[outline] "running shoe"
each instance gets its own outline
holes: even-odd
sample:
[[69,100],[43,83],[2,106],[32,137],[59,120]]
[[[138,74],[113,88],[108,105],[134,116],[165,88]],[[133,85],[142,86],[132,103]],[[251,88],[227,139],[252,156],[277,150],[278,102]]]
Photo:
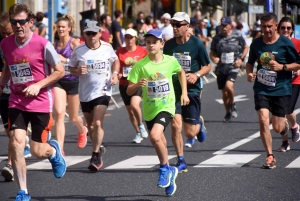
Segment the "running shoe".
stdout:
[[278,152],[286,152],[290,150],[290,143],[287,141],[283,141],[281,146],[278,150]]
[[222,122],[226,123],[224,122],[230,122],[231,120],[232,115],[231,114],[229,111],[228,114],[227,112],[225,116],[222,120]]
[[78,143],[78,148],[84,148],[86,146],[87,142],[87,135],[88,131],[87,127],[84,126],[84,128],[85,132],[82,134],[78,134],[77,137],[78,135],[77,145]]
[[103,166],[103,157],[106,151],[106,148],[102,145],[100,147],[100,151],[99,156],[100,164],[101,162]]
[[286,119],[285,124],[285,129],[279,133],[282,134],[280,135],[284,136],[288,135],[289,125]]
[[170,166],[169,168],[172,172],[171,182],[170,184],[165,190],[167,196],[171,196],[176,192],[177,186],[175,182],[178,174],[178,169],[176,167]]
[[89,170],[93,172],[97,172],[103,165],[104,164],[103,161],[103,157],[106,151],[105,147],[101,145],[99,154],[98,155],[94,154],[92,156],[90,160],[90,165],[88,167]]
[[200,118],[200,130],[198,134],[197,133],[197,138],[199,142],[204,142],[206,138],[207,133],[206,129],[204,125],[204,119],[201,115]]
[[140,133],[137,133],[137,134],[133,140],[133,143],[138,143],[136,144],[142,143],[140,142],[144,139],[142,138]]
[[14,181],[14,174],[12,166],[8,164],[6,164],[6,166],[2,169],[1,174],[4,178],[6,182]]
[[265,169],[272,169],[276,168],[276,161],[275,157],[271,154],[266,158],[266,161],[262,168]]
[[238,117],[238,113],[236,104],[234,103],[235,104],[231,104],[231,116],[234,118]]
[[184,159],[182,160],[177,159],[177,162],[175,166],[178,170],[178,173],[181,173],[188,172],[187,165]]
[[140,124],[142,125],[139,125],[139,128],[141,135],[142,138],[147,138],[148,137],[148,133],[144,126],[144,124]]
[[15,199],[15,201],[31,201],[31,197],[28,192],[28,194],[26,194],[24,190],[20,190],[20,192],[19,190]]
[[30,146],[28,145],[26,145],[24,151],[24,158],[28,158],[32,156],[30,149]]
[[160,188],[165,188],[169,186],[171,182],[172,172],[170,169],[170,167],[166,167],[168,168],[159,168],[159,177],[157,185]]
[[191,148],[195,142],[195,138],[188,138],[186,141],[185,146]]
[[52,166],[53,171],[54,175],[56,178],[60,178],[63,177],[66,171],[66,162],[62,154],[59,143],[55,140],[51,140],[48,142],[55,150],[56,148],[56,155],[52,158],[50,157],[48,158]]
[[298,123],[296,128],[291,128],[292,138],[293,142],[298,142],[300,139],[299,126]]

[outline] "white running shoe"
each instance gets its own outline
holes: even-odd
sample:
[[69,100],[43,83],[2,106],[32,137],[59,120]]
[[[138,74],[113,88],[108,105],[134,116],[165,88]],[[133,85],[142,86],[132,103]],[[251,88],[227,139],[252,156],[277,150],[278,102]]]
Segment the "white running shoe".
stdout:
[[141,133],[137,133],[136,137],[133,139],[133,143],[137,143],[137,144],[141,143],[141,142],[143,139],[140,134]]
[[144,126],[144,124],[140,124],[142,125],[139,125],[139,127],[142,139],[143,138],[147,138],[148,137],[148,133]]

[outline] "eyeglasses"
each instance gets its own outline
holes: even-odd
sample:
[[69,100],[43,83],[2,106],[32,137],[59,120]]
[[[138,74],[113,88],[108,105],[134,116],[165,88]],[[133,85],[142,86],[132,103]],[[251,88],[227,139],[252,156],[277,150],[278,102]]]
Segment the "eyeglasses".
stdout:
[[187,25],[187,23],[185,24],[175,23],[170,24],[172,25],[172,27],[180,28],[182,26]]
[[29,19],[16,20],[12,20],[11,18],[10,23],[13,25],[17,25],[18,22],[21,26],[22,25],[27,24],[25,23],[29,21]]
[[90,35],[94,36],[98,33],[96,32],[86,31],[88,32],[85,32],[87,36],[92,36]]
[[293,27],[289,27],[281,26],[280,29],[283,30],[287,29],[289,32],[292,28]]

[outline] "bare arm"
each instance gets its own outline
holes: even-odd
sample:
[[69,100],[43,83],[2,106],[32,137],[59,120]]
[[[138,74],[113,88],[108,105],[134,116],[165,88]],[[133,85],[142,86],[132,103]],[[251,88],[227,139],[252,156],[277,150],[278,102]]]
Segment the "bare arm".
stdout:
[[216,56],[214,51],[212,49],[209,54],[209,56],[213,63],[217,64],[218,62],[219,64],[220,58]]
[[254,74],[253,72],[253,68],[254,66],[248,63],[246,63],[246,70],[247,78],[248,82],[253,82],[255,80],[256,76],[255,72]]
[[9,80],[11,75],[7,64],[6,63],[5,61],[4,64],[1,75],[0,80],[0,86],[1,84],[0,91],[0,96],[2,93],[3,87],[6,85]]
[[147,82],[147,79],[146,78],[142,78],[139,82],[135,84],[130,81],[128,81],[129,83],[126,93],[130,96],[132,96],[138,89],[144,87],[142,86],[146,86]]
[[120,35],[120,31],[116,31],[118,32],[115,32],[117,41],[120,47],[122,47],[122,43]]
[[40,34],[40,36],[45,37],[46,33],[46,31],[47,27],[45,26],[44,26]]
[[203,76],[209,73],[211,69],[211,67],[209,63],[207,66],[202,66],[202,68],[198,71],[194,73],[187,73],[186,75],[188,84],[195,84],[198,79],[197,75],[196,75],[197,73],[201,75],[199,76]]
[[120,63],[119,59],[118,59],[114,61],[112,65],[112,72],[111,81],[111,85],[115,85],[118,81],[118,76],[119,78],[118,74],[120,69]]
[[186,75],[183,69],[181,69],[181,71],[177,73],[179,80],[181,84],[182,91],[181,100],[181,105],[188,105],[189,103],[189,99],[187,95],[187,82]]

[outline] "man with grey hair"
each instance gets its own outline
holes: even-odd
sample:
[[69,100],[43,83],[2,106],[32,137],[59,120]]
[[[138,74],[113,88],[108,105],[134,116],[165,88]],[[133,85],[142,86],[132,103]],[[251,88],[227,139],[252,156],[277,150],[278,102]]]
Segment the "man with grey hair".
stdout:
[[163,27],[160,28],[160,31],[161,29],[163,36],[164,34],[164,41],[167,41],[174,37],[172,25],[170,24],[171,16],[169,13],[164,13],[166,14],[163,14],[161,18],[161,22],[163,23]]

